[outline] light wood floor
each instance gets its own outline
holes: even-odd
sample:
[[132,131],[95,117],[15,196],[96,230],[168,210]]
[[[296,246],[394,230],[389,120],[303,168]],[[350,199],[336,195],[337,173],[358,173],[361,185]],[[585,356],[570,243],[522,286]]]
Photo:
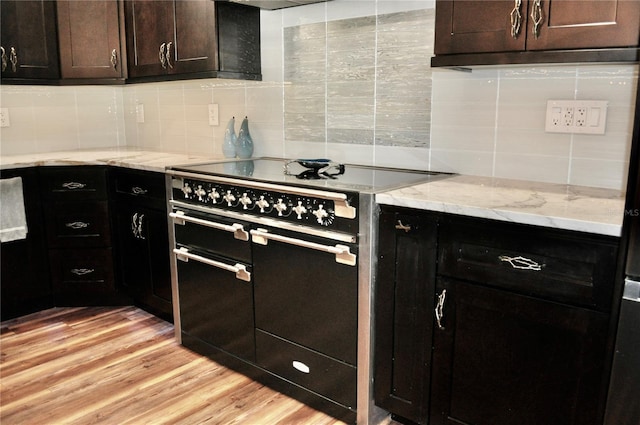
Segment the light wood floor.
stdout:
[[342,423],[192,352],[177,344],[173,338],[174,326],[134,307],[93,307],[89,308],[56,308],[1,323],[0,346],[0,421],[2,425],[35,424],[189,424],[289,424],[336,425]]

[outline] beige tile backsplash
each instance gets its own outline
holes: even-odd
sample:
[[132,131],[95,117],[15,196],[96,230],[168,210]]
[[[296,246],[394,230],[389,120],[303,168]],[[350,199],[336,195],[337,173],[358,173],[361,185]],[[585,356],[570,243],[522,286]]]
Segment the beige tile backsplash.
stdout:
[[[356,9],[351,2],[337,0],[333,2],[263,13],[263,23],[268,22],[262,49],[269,54],[263,67],[265,81],[200,80],[119,86],[0,86],[0,105],[10,111],[11,127],[0,129],[0,154],[5,155],[76,149],[125,146],[190,153],[219,154],[227,121],[236,116],[236,132],[243,117],[248,115],[256,156],[328,157],[345,162],[448,171],[459,173],[623,189],[626,179],[633,117],[634,95],[639,73],[638,65],[592,65],[489,67],[466,72],[429,68],[433,31],[433,9],[418,6],[429,2],[402,2],[417,10],[407,13],[381,0],[364,2]],[[589,99],[609,101],[606,134],[602,135],[551,134],[544,131],[546,101],[550,99]],[[209,126],[207,104],[219,104],[219,126]],[[144,123],[136,122],[136,107],[144,104]],[[280,36],[272,25],[282,25]]]

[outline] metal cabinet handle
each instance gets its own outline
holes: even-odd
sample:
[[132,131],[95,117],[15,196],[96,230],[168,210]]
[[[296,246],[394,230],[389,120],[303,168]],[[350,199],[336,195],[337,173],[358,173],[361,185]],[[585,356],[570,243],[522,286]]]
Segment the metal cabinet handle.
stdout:
[[79,268],[73,268],[75,269],[71,269],[70,272],[78,276],[81,276],[93,273],[94,271],[95,273],[95,269]]
[[440,295],[437,296],[437,303],[435,309],[435,316],[438,328],[443,331],[445,328],[442,324],[442,319],[444,318],[444,314],[443,312],[446,296],[446,289],[443,289],[443,290]]
[[514,7],[510,13],[511,29],[511,34],[514,39],[518,39],[517,38],[520,32],[522,21],[522,17],[521,10],[522,0],[514,0]]
[[11,47],[10,50],[10,57],[9,59],[12,65],[12,71],[16,73],[18,60],[17,53],[14,47]]
[[527,270],[540,271],[544,265],[537,262],[531,259],[520,256],[514,257],[503,255],[498,257],[501,262],[507,262],[515,269]]
[[135,212],[131,218],[131,230],[134,238],[138,239],[145,240],[146,238],[143,233],[143,224],[144,214]]
[[398,220],[396,226],[395,224],[395,229],[404,231],[407,233],[412,230],[412,226],[410,225],[405,225],[400,221],[402,220]]
[[168,42],[167,45],[165,57],[166,57],[166,62],[169,67],[169,68],[173,68],[173,66],[170,59],[172,42]]
[[112,66],[115,69],[113,70],[117,69],[117,63],[118,65],[117,57],[117,53],[116,49],[113,49],[111,53],[110,61]]
[[90,223],[89,223],[78,221],[74,222],[65,223],[65,226],[72,229],[77,230],[86,228],[90,226]]
[[78,182],[66,182],[61,185],[64,189],[74,190],[77,189],[81,189],[87,186],[86,184]]
[[131,193],[134,195],[144,195],[148,193],[148,190],[145,189],[137,186],[133,186],[135,187],[131,187]]
[[284,236],[270,233],[264,229],[257,229],[255,230],[250,230],[253,242],[262,245],[267,245],[268,240],[272,240],[306,248],[333,254],[335,255],[337,263],[353,266],[356,264],[356,255],[351,253],[348,246],[338,244],[333,246],[324,245],[312,242]]
[[159,60],[163,69],[166,69],[166,60],[167,60],[165,51],[166,47],[166,43],[162,43],[160,46],[159,53]]
[[244,229],[243,225],[236,223],[229,225],[210,221],[188,216],[182,211],[178,211],[172,212],[169,215],[173,220],[175,224],[183,225],[188,222],[213,228],[233,233],[236,240],[249,241],[249,234]]
[[251,279],[251,273],[246,270],[246,266],[238,263],[233,266],[220,262],[203,257],[195,254],[191,254],[187,248],[182,247],[178,249],[172,249],[177,259],[186,262],[192,260],[231,272],[235,274],[237,279],[249,282]]
[[541,25],[543,21],[543,16],[541,2],[543,0],[535,0],[533,6],[532,5],[531,17],[533,21],[534,26],[533,24],[532,33],[537,40],[538,36],[539,38]]
[[1,70],[3,73],[6,69],[8,64],[6,53],[4,47],[0,46],[1,56]]

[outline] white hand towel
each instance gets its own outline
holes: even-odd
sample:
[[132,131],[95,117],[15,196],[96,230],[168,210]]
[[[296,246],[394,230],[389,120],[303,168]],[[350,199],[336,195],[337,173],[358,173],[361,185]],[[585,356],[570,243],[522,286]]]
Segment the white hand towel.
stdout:
[[16,178],[0,179],[0,242],[7,242],[16,240],[25,239],[27,235],[27,228],[23,192],[22,177],[14,177]]

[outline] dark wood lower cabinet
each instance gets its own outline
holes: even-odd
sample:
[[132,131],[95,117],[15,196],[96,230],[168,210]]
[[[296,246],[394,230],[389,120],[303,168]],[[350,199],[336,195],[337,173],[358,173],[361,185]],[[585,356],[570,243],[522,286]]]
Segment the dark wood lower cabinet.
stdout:
[[374,381],[375,403],[393,414],[397,419],[432,425],[595,425],[602,423],[608,381],[607,362],[612,350],[611,317],[615,281],[618,246],[617,238],[456,216],[383,207],[379,223],[379,252],[375,285],[375,362]]
[[43,221],[41,204],[38,187],[39,187],[37,168],[25,168],[13,170],[0,170],[0,178],[5,179],[21,177],[22,181],[24,202],[28,232],[26,238],[2,243],[0,247],[0,302],[0,320],[5,320],[51,307],[53,303],[52,291],[47,262],[46,236]]
[[608,319],[607,314],[556,303],[451,279],[441,279],[438,286],[438,295],[446,291],[441,326],[434,331],[434,367],[432,377],[431,424],[552,425],[584,425],[601,423],[598,401],[601,397]]
[[374,393],[376,404],[400,416],[421,424],[427,423],[429,402],[431,365],[431,342],[433,329],[432,308],[434,301],[436,266],[437,216],[428,213],[403,210],[385,209],[380,214],[380,229],[378,245],[378,271],[376,279],[375,302],[376,319],[375,334],[375,378]]

